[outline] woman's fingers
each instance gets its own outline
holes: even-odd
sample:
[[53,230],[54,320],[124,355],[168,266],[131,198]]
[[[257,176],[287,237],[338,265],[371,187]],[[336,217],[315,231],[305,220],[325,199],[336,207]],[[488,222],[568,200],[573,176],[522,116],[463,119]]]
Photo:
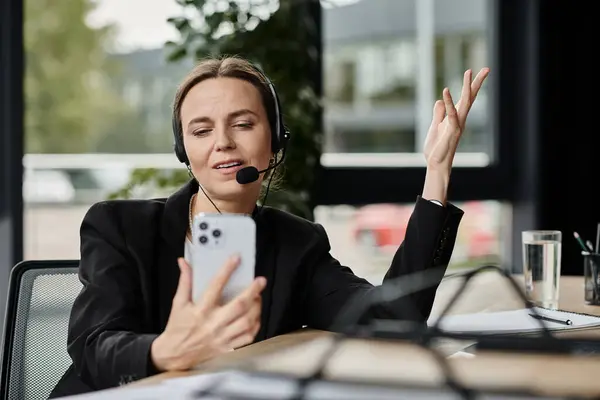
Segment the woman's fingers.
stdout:
[[467,117],[469,111],[471,107],[471,88],[472,72],[469,68],[465,73],[463,79],[463,83],[461,95],[459,103],[460,103],[460,107],[455,107],[457,110],[460,127],[464,127]]
[[229,339],[228,346],[235,349],[246,345],[252,343],[255,339],[258,332],[260,328],[260,305],[258,305],[256,309],[259,310],[255,313],[252,314],[257,316],[250,317],[250,325],[245,327],[237,331],[237,334],[233,333]]
[[192,290],[192,272],[190,267],[186,261],[182,258],[178,258],[178,264],[180,271],[180,275],[178,284],[176,292],[173,299],[173,307],[181,307],[191,302]]
[[237,349],[244,346],[248,345],[254,342],[255,334],[249,333],[245,333],[243,334],[242,334],[230,341],[229,346],[233,349]]
[[446,114],[445,109],[444,101],[440,100],[437,100],[434,105],[433,117],[432,122],[432,127],[437,127],[443,120]]
[[222,329],[248,313],[251,307],[252,308],[257,297],[259,297],[266,284],[266,279],[258,276],[248,288],[229,302],[220,308],[215,316],[215,323],[218,330]]
[[224,343],[228,344],[237,338],[246,334],[251,334],[253,339],[256,334],[260,326],[261,308],[262,301],[259,295],[253,302],[251,307],[247,312],[225,327],[221,330],[220,335]]
[[460,129],[460,125],[457,111],[454,104],[452,97],[448,88],[445,88],[443,92],[443,98],[445,106],[445,110],[451,130],[454,131],[457,129]]
[[437,100],[434,104],[432,119],[429,129],[428,135],[432,136],[427,139],[429,140],[436,141],[438,134],[438,127],[443,120],[446,114],[444,102],[441,100]]
[[[465,109],[465,105],[463,103],[463,95],[459,100],[455,106],[456,109],[460,111],[464,109],[468,114],[482,86],[484,81],[490,73],[490,69],[486,67],[481,69],[473,80],[470,84],[470,94],[468,107]],[[464,80],[466,83],[466,75],[468,71],[466,71]],[[465,88],[463,85],[463,91]],[[471,76],[472,78],[472,71]]]
[[486,67],[481,69],[476,76],[471,85],[471,102],[472,104],[475,100],[479,91],[482,86],[484,81],[487,77],[489,75],[490,69]]

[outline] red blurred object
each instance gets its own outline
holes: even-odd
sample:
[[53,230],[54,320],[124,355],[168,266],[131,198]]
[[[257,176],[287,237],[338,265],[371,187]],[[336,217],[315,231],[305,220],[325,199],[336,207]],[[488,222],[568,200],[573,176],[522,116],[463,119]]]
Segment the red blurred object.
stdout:
[[467,253],[469,258],[478,258],[486,256],[493,254],[494,244],[496,239],[490,232],[480,231],[476,231],[469,237]]
[[373,247],[383,250],[387,247],[398,247],[403,241],[410,216],[412,212],[412,207],[400,206],[393,204],[375,204],[365,206],[359,209],[355,215],[353,233],[355,239],[360,245]]
[[[355,241],[367,251],[374,251],[384,253],[395,252],[404,239],[409,220],[414,206],[404,206],[393,204],[373,204],[359,208],[354,216],[352,232]],[[495,237],[485,205],[480,202],[465,202],[461,208],[465,211],[456,245],[456,256],[463,254],[469,259],[487,256],[494,253]]]

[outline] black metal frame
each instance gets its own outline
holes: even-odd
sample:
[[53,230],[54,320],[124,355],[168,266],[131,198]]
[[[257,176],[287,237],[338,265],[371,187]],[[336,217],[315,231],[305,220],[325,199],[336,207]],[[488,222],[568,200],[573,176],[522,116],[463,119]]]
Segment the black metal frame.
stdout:
[[0,219],[2,214],[8,212],[13,226],[13,265],[20,260],[23,252],[22,227],[22,212],[23,204],[21,187],[22,183],[23,129],[24,99],[23,89],[24,65],[23,34],[22,30],[23,12],[23,0],[3,0],[0,4],[0,144],[2,171],[0,181],[3,185],[0,200]]
[[23,35],[22,31],[23,9],[23,0],[2,0],[0,4],[0,324],[3,318],[6,290],[10,268],[23,258],[23,208],[22,191],[23,169],[22,165],[23,147],[23,53]]
[[2,349],[0,369],[0,400],[8,399],[10,374],[9,364],[11,360],[11,356],[14,342],[14,332],[19,295],[21,290],[21,282],[23,274],[30,270],[39,269],[37,270],[68,268],[78,268],[79,264],[79,260],[36,260],[34,261],[23,261],[17,264],[12,268],[9,280],[9,286],[6,310],[4,321],[4,328],[2,338]]

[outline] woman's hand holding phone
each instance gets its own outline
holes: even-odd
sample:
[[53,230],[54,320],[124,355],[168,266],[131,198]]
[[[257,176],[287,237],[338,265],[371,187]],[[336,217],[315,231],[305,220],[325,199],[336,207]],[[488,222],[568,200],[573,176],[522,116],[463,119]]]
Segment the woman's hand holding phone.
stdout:
[[261,293],[267,284],[265,278],[259,276],[240,294],[226,304],[220,304],[223,289],[240,262],[239,257],[233,256],[221,268],[199,302],[194,303],[192,299],[192,270],[183,258],[179,258],[180,276],[177,290],[174,297],[170,315],[164,332],[155,339],[151,347],[151,360],[159,371],[185,370],[192,368],[201,362],[233,349],[252,343],[260,327],[261,305]]

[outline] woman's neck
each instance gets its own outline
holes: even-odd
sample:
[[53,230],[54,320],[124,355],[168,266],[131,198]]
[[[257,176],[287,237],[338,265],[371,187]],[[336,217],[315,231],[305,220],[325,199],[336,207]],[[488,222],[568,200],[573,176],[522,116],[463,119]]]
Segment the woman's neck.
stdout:
[[200,190],[192,199],[192,205],[193,215],[204,212],[209,213],[221,212],[224,213],[247,214],[252,214],[256,205],[256,201],[253,199],[246,200],[242,198],[232,201],[217,200],[213,199],[209,200],[207,196]]

